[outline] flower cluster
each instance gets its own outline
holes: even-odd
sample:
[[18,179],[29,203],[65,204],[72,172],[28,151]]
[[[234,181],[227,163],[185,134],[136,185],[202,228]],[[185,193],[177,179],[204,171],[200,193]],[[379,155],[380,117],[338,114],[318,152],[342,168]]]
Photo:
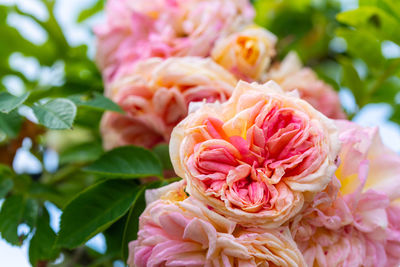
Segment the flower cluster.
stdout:
[[134,0],[109,0],[106,7],[107,21],[94,29],[98,39],[97,62],[104,74],[105,80],[109,82],[118,76],[120,72],[124,73],[126,69],[141,60],[152,57],[166,58],[171,57],[195,56],[204,57],[208,56],[214,44],[218,38],[232,33],[252,22],[254,11],[248,0],[156,0],[152,1]]
[[224,102],[229,98],[238,80],[264,82],[272,79],[276,81],[287,91],[297,89],[302,97],[327,116],[333,118],[344,118],[336,92],[326,84],[318,79],[310,69],[302,69],[300,63],[289,60],[272,64],[276,53],[277,36],[264,29],[253,24],[254,11],[248,0],[160,0],[154,1],[132,0],[109,0],[106,7],[107,21],[95,28],[97,39],[97,63],[102,72],[105,83],[105,95],[121,106],[125,110],[125,115],[108,112],[104,116],[101,128],[105,149],[131,144],[150,148],[160,143],[167,143],[173,127],[188,114],[188,107],[191,102],[214,101]]
[[262,85],[239,82],[231,98],[225,103],[204,103],[174,128],[170,143],[170,154],[176,173],[183,178],[182,182],[147,193],[149,205],[141,216],[138,239],[130,243],[130,266],[330,266],[398,266],[400,262],[400,157],[382,144],[376,129],[363,128],[351,122],[329,119],[295,94],[285,92],[273,81]]
[[308,266],[399,266],[400,262],[400,205],[395,203],[400,200],[400,156],[383,145],[376,128],[363,128],[351,122],[345,121],[337,121],[336,123],[340,131],[340,139],[343,144],[340,154],[341,162],[336,172],[336,177],[328,187],[316,197],[314,201],[291,223],[291,230],[295,240],[303,254]]
[[169,143],[170,155],[174,170],[182,180],[164,187],[146,192],[147,207],[140,217],[138,238],[129,244],[129,266],[318,266],[378,266],[391,267],[400,265],[400,157],[382,144],[377,129],[363,128],[346,120],[337,93],[310,69],[303,66],[296,54],[289,53],[281,63],[275,58],[277,39],[272,33],[253,24],[254,11],[248,0],[109,0],[106,8],[107,22],[94,29],[98,39],[97,62],[105,80],[105,95],[122,107],[124,114],[106,112],[100,125],[105,149],[131,144],[151,148],[160,143]]

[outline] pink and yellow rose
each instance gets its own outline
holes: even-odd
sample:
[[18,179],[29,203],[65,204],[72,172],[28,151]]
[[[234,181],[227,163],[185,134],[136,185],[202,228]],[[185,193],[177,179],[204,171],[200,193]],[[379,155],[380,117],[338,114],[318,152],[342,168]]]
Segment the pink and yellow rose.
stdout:
[[152,196],[156,195],[161,198],[149,204],[141,216],[137,240],[129,244],[129,257],[128,262],[129,266],[145,267],[158,266],[208,266],[213,267],[226,266],[253,267],[260,266],[305,266],[303,258],[292,238],[287,227],[282,227],[271,230],[247,229],[240,226],[208,208],[202,203],[191,197],[187,197],[183,190],[183,183],[179,182],[160,189],[162,193],[153,193]]
[[225,103],[205,104],[182,121],[173,131],[170,144],[170,153],[175,172],[186,180],[188,193],[226,217],[243,225],[267,228],[278,227],[298,213],[303,206],[304,200],[323,190],[331,180],[336,168],[335,162],[340,146],[335,125],[332,121],[293,94],[284,93],[276,83],[272,82],[262,85],[239,82],[230,100]]
[[217,39],[238,30],[251,22],[254,15],[253,9],[248,0],[168,0],[146,1],[124,0],[109,0],[106,7],[107,21],[95,28],[97,39],[97,53],[96,60],[100,69],[102,70],[107,83],[111,81],[122,72],[134,65],[137,61],[152,57],[160,57],[165,58],[173,56],[197,56],[204,57],[209,56],[212,48]]
[[256,26],[250,26],[243,30],[232,34],[217,41],[217,42],[211,53],[213,60],[234,74],[238,78],[247,81],[261,81],[263,76],[270,65],[272,57],[276,55],[275,46],[277,40],[276,36],[263,28]]
[[340,165],[336,173],[338,180],[330,184],[325,191],[317,195],[313,203],[299,216],[295,219],[291,226],[293,236],[304,256],[308,266],[334,267],[339,266],[384,266],[391,267],[400,265],[400,207],[398,203],[400,196],[400,156],[389,149],[382,144],[376,129],[370,128],[363,128],[347,121],[337,121],[340,134],[340,139],[343,143],[340,155]]
[[204,102],[226,101],[230,96],[236,84],[236,80],[232,75],[210,59],[191,57],[163,59],[153,58],[140,62],[124,75],[115,80],[107,89],[106,93],[110,98],[121,106],[125,114],[106,112],[102,120],[101,129],[105,148],[110,149],[117,146],[130,144],[148,147],[152,147],[159,143],[168,142],[173,127],[188,114],[188,107],[191,102]]
[[341,106],[338,94],[331,86],[319,79],[312,69],[308,68],[303,68],[299,58],[295,53],[289,53],[287,57],[281,62],[272,67],[268,72],[266,76],[267,80],[271,79],[275,81],[286,91],[291,91],[297,89],[300,95],[300,97],[308,102],[315,108],[328,117],[334,119],[345,119],[346,117]]

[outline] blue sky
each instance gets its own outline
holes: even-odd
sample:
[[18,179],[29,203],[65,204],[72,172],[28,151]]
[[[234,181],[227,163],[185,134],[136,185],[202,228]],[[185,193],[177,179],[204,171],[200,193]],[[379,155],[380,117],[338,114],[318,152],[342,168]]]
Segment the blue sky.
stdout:
[[[93,2],[93,0],[58,0],[56,8],[56,14],[60,21],[69,41],[73,44],[78,44],[82,43],[93,44],[93,39],[89,32],[90,25],[101,19],[101,16],[90,22],[85,29],[75,24],[74,20],[80,9],[81,9]],[[399,126],[387,120],[390,115],[391,111],[389,106],[384,104],[373,104],[364,108],[353,120],[364,126],[379,126],[381,134],[385,143],[393,149],[400,153],[400,130]],[[7,243],[0,239],[0,252],[1,266],[20,267],[30,266],[27,256],[27,243],[22,248],[9,246]],[[17,26],[23,33],[25,37],[39,43],[44,41],[47,36],[34,26],[33,27],[29,21],[23,20],[20,17],[16,16],[10,19],[10,23]],[[6,3],[8,4],[17,3],[22,9],[35,14],[45,19],[46,14],[37,0],[0,0],[0,3]],[[60,211],[52,205],[47,206],[51,212],[51,224],[57,232]],[[92,247],[102,251],[104,248],[102,236],[97,236],[90,242]],[[351,107],[354,102],[350,94],[343,91],[340,95],[342,101],[346,106]],[[16,60],[15,64],[24,65],[25,71],[34,75],[35,71],[35,63],[25,64],[27,62],[19,62]],[[357,6],[357,1],[353,0],[341,0],[346,5],[345,9],[353,8]],[[29,161],[29,154],[21,153],[20,155],[22,161],[27,161],[31,162],[30,168],[36,168],[34,161]],[[390,48],[390,44],[387,48],[386,54],[400,53],[398,47]],[[95,52],[92,45],[91,53]]]

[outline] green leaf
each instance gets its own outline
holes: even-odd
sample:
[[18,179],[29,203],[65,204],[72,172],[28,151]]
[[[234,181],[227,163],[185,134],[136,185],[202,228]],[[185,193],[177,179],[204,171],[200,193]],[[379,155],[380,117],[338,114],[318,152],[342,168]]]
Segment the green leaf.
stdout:
[[160,144],[153,148],[153,151],[155,154],[160,160],[162,164],[164,170],[172,170],[173,168],[169,153],[169,146],[166,144]]
[[60,153],[60,164],[63,164],[77,162],[88,162],[93,161],[100,157],[103,152],[103,149],[100,143],[96,142],[89,142],[69,147]]
[[357,103],[361,106],[362,106],[364,99],[365,95],[365,91],[363,83],[360,78],[358,73],[354,67],[351,61],[345,58],[339,58],[339,62],[341,63],[342,69],[342,78],[341,85],[350,89],[352,92],[355,98]]
[[400,22],[395,19],[394,17],[383,10],[377,7],[371,6],[362,6],[357,9],[343,12],[337,15],[337,19],[341,22],[357,28],[358,29],[362,28],[369,32],[378,38],[382,40],[390,40],[400,45],[400,36],[399,32],[400,26]]
[[25,207],[23,215],[23,221],[31,228],[31,232],[33,229],[36,225],[39,209],[39,205],[36,199],[28,198],[25,203]]
[[391,104],[395,104],[395,99],[397,94],[400,90],[400,81],[398,77],[394,76],[398,71],[400,67],[400,58],[396,58],[387,60],[385,66],[376,78],[377,79],[369,79],[370,82],[368,88],[368,93],[370,97],[368,102],[386,102]]
[[359,0],[359,6],[376,6],[378,1],[381,1],[379,0]]
[[24,174],[18,174],[20,175],[16,175],[13,177],[14,187],[15,192],[25,194],[28,190],[29,192],[30,187],[32,184],[32,176],[31,176]]
[[75,125],[80,126],[98,131],[98,130],[103,113],[103,112],[96,109],[90,108],[84,106],[80,106],[78,110],[74,123]]
[[16,245],[22,245],[18,235],[18,226],[22,221],[25,205],[25,199],[20,195],[13,195],[8,198],[3,202],[2,207],[0,213],[0,230],[2,238],[11,244]]
[[120,147],[107,152],[92,164],[84,169],[86,171],[111,177],[136,178],[152,176],[162,176],[162,167],[158,158],[150,151],[140,147],[128,146]]
[[67,99],[58,98],[50,101],[44,104],[40,105],[33,106],[33,110],[40,123],[48,128],[53,129],[68,129],[72,127],[72,124],[76,115],[77,109],[74,103]]
[[123,111],[120,106],[115,103],[110,99],[97,92],[94,92],[92,96],[82,95],[76,95],[68,97],[71,101],[72,101],[78,106],[83,106],[103,111],[108,110],[123,113]]
[[90,187],[82,192],[66,206],[61,217],[60,231],[56,242],[56,246],[70,248],[74,248],[83,244],[94,236],[107,228],[126,213],[140,191],[142,188],[130,180],[107,180]]
[[383,78],[387,78],[393,75],[396,75],[400,77],[400,56],[399,58],[395,58],[387,60],[385,67],[385,68],[383,71]]
[[393,112],[390,118],[390,120],[391,120],[396,123],[400,125],[400,104],[397,104],[393,106]]
[[1,135],[3,135],[8,138],[13,138],[17,137],[22,125],[23,119],[16,111],[13,111],[8,114],[0,113],[0,142],[2,138]]
[[11,170],[10,166],[0,163],[0,175],[3,176],[11,176],[13,175],[13,171]]
[[388,79],[387,79],[383,82],[376,88],[374,90],[372,93],[371,98],[371,102],[384,102],[392,104],[396,103],[395,102],[395,98],[398,93],[400,93],[400,78],[394,77],[394,76]]
[[41,183],[42,182],[35,182],[30,185],[28,194],[32,197],[40,199],[49,201],[56,205],[56,206],[61,207],[66,204],[66,196],[61,193],[58,189],[49,185]]
[[400,4],[398,0],[383,0],[384,5],[385,5],[387,10],[391,12],[399,21],[400,19]]
[[49,222],[49,215],[47,210],[43,206],[42,213],[38,218],[37,222],[37,227],[35,233],[30,242],[29,249],[29,257],[30,263],[35,267],[38,261],[47,260],[52,260],[56,258],[59,254],[59,250],[53,247],[54,243],[56,239],[56,235],[52,228],[50,227]]
[[133,202],[126,219],[126,223],[124,229],[122,240],[122,257],[125,262],[128,257],[128,246],[129,242],[137,239],[137,235],[139,224],[139,218],[142,213],[145,209],[146,205],[145,196],[145,190],[150,189],[157,188],[164,185],[163,182],[157,181],[143,186],[142,190],[138,193],[134,202]]
[[120,258],[121,257],[122,241],[125,226],[126,222],[129,212],[126,214],[117,221],[114,223],[107,229],[103,232],[104,235],[106,240],[107,254]]
[[14,184],[12,179],[8,177],[0,176],[0,199],[5,197],[10,191],[13,187]]
[[376,69],[380,70],[384,65],[385,59],[382,54],[381,49],[381,42],[379,41],[372,35],[367,31],[361,29],[357,30],[352,30],[344,28],[340,28],[336,30],[336,34],[340,37],[344,38],[347,43],[347,49],[349,53],[356,57],[360,58],[367,63],[370,68]]
[[0,230],[2,237],[10,243],[14,245],[21,245],[23,240],[28,235],[22,236],[18,236],[18,226],[22,223],[26,223],[30,228],[31,233],[36,225],[39,208],[37,200],[29,198],[25,198],[21,195],[13,195],[5,199],[2,208],[0,212]]
[[396,19],[400,19],[400,2],[399,4],[398,0],[359,0],[359,5],[362,6],[376,6],[382,9],[396,17],[398,18]]
[[11,93],[5,92],[0,92],[0,112],[7,113],[8,113],[18,107],[25,102],[29,95],[29,93],[26,93],[18,97],[10,94]]
[[128,215],[124,229],[122,241],[122,258],[125,262],[127,260],[129,251],[128,250],[128,246],[129,242],[137,239],[137,235],[139,223],[139,218],[146,206],[144,190],[144,186],[141,191],[138,193],[136,198],[129,211]]

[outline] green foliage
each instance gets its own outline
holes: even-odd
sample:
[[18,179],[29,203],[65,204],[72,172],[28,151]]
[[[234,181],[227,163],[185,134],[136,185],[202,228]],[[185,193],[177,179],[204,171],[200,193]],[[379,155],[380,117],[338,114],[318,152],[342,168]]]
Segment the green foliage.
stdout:
[[92,164],[85,168],[86,171],[110,177],[138,178],[152,176],[162,177],[162,166],[158,158],[154,154],[147,150],[139,147],[127,146],[125,147],[119,147],[107,152]]
[[11,190],[12,189],[14,184],[12,179],[8,177],[0,176],[0,198],[4,198]]
[[128,257],[129,252],[128,248],[129,241],[136,240],[139,223],[138,219],[140,215],[144,210],[146,205],[144,192],[145,186],[142,191],[138,193],[135,199],[134,205],[132,205],[130,209],[127,217],[125,221],[125,225],[123,228],[121,247],[122,254],[121,255],[123,260],[126,261]]
[[118,105],[108,98],[104,97],[101,93],[95,92],[90,96],[86,95],[74,95],[69,97],[69,99],[75,103],[78,107],[80,106],[92,108],[97,110],[104,111],[108,110],[116,112],[123,113],[123,111]]
[[154,182],[144,186],[142,191],[137,194],[134,202],[130,209],[126,219],[124,222],[124,226],[122,236],[122,241],[121,246],[122,256],[121,254],[123,260],[126,261],[128,257],[128,246],[129,242],[136,239],[139,225],[139,221],[138,219],[144,210],[146,206],[145,195],[145,189],[151,189],[166,185],[169,182]]
[[342,38],[346,41],[347,45],[347,50],[349,54],[353,55],[358,58],[362,59],[368,66],[374,70],[378,70],[384,66],[385,59],[382,54],[381,49],[381,43],[376,39],[374,35],[367,31],[363,30],[357,30],[341,27],[336,30],[336,35]]
[[[394,105],[396,96],[400,91],[400,81],[394,76],[400,71],[400,58],[387,59],[382,54],[383,41],[391,41],[400,46],[400,37],[397,30],[400,26],[400,18],[398,10],[400,9],[400,3],[389,0],[369,0],[367,1],[360,1],[360,7],[356,9],[343,12],[337,15],[337,19],[343,25],[336,30],[336,34],[346,40],[347,46],[347,54],[338,58],[342,68],[342,75],[341,86],[349,88],[352,91],[359,109],[370,103],[385,102]],[[365,64],[363,76],[355,67],[358,61]],[[352,116],[356,114],[349,114]]]
[[[54,14],[56,1],[50,0],[42,0],[43,7],[47,13],[47,20],[40,19],[15,5],[0,5],[0,29],[2,33],[2,42],[0,42],[0,80],[7,76],[17,78],[23,82],[23,93],[18,97],[6,92],[0,92],[0,112],[9,112],[24,104],[33,109],[41,124],[52,129],[60,129],[71,128],[74,107],[63,100],[62,104],[58,98],[64,98],[79,94],[88,101],[79,101],[78,107],[88,105],[101,110],[109,109],[120,112],[119,106],[94,93],[103,91],[101,77],[92,59],[88,58],[88,47],[85,45],[73,46],[69,44]],[[17,15],[31,21],[45,33],[48,39],[42,43],[38,44],[27,39],[15,28],[7,24],[7,18],[12,15]],[[9,59],[16,54],[26,57],[34,58],[40,66],[38,74],[33,77],[18,69],[13,68]],[[64,105],[71,113],[66,120],[58,118],[53,114],[54,106],[48,110],[43,103],[47,101],[48,105],[57,104]],[[49,67],[53,72],[52,77],[56,82],[43,80],[42,73],[48,72]],[[8,132],[7,136],[15,137]],[[94,120],[99,120],[97,115]]]
[[29,95],[29,93],[26,93],[18,97],[16,96],[14,96],[6,92],[1,92],[0,95],[0,112],[7,113],[8,113],[18,107],[26,100]]
[[37,227],[35,233],[32,238],[30,242],[29,251],[29,259],[32,265],[35,266],[37,265],[39,261],[53,259],[57,258],[58,254],[59,254],[59,250],[53,247],[56,239],[56,234],[50,226],[49,223],[49,215],[47,209],[43,207],[39,216],[37,220]]
[[[31,153],[43,162],[43,146],[47,146],[47,140],[40,137],[42,127],[28,127],[24,124],[25,116],[20,114],[19,107],[31,109],[37,118],[39,123],[50,129],[72,129],[76,125],[86,127],[93,138],[97,140],[99,135],[97,127],[102,113],[106,110],[122,112],[119,106],[102,96],[103,86],[101,76],[89,54],[87,45],[74,46],[69,43],[54,13],[57,1],[49,0],[40,0],[46,16],[39,18],[17,5],[0,4],[0,29],[2,36],[0,43],[0,78],[2,82],[0,86],[0,150],[0,154],[12,157],[21,142],[17,137],[30,137],[33,143]],[[24,222],[34,234],[30,242],[29,257],[33,267],[40,263],[59,257],[60,249],[52,249],[57,234],[49,227],[49,215],[42,203],[49,201],[61,208],[85,188],[95,183],[98,179],[91,174],[82,172],[82,167],[97,159],[103,152],[100,141],[83,142],[78,140],[80,136],[75,136],[79,145],[63,150],[59,157],[61,166],[54,174],[44,171],[38,176],[18,175],[5,166],[0,165],[0,198],[5,198],[0,211],[0,229],[1,237],[13,245],[21,245],[28,233],[18,233],[18,226]],[[45,35],[45,41],[32,41],[8,23],[10,18],[16,15],[35,24]],[[37,63],[39,67],[35,71],[35,75],[29,75],[24,70],[14,67],[11,59],[16,56]],[[23,86],[16,92],[5,82],[5,78],[19,81]],[[65,263],[69,262],[74,266],[75,255],[64,251]],[[82,12],[81,18],[88,18],[97,12],[94,8],[91,12]],[[101,9],[101,4],[95,4],[97,10]],[[7,145],[7,150],[1,147],[2,144]]]
[[36,219],[38,207],[36,200],[28,198],[22,195],[16,194],[5,199],[5,200],[0,211],[0,228],[1,236],[8,242],[14,245],[21,245],[23,241],[29,233],[25,234],[25,233],[18,234],[18,226],[23,223],[25,223],[29,226],[31,230],[36,226]]
[[13,195],[5,200],[2,206],[0,213],[0,228],[1,236],[8,242],[14,245],[19,245],[22,243],[18,235],[18,226],[22,221],[24,211],[25,201],[22,195]]
[[278,36],[279,42],[277,46],[279,59],[284,57],[288,52],[294,50],[306,64],[314,64],[329,56],[331,52],[329,45],[334,36],[333,29],[337,27],[338,23],[334,19],[336,14],[341,10],[338,1],[332,0],[322,1],[300,0],[273,1],[265,0],[255,0],[254,3],[256,10],[256,23],[263,26]]
[[159,159],[163,167],[163,169],[168,170],[172,170],[173,168],[170,157],[169,152],[169,146],[165,144],[160,144],[153,148],[153,152]]
[[50,129],[71,129],[74,119],[76,115],[76,107],[74,103],[67,99],[63,99],[59,98],[50,101],[44,104],[33,106],[33,110],[40,123]]
[[338,21],[358,29],[364,29],[368,30],[371,34],[375,36],[381,40],[390,40],[400,45],[400,37],[398,33],[400,22],[393,16],[384,10],[376,6],[367,6],[362,6],[355,10],[352,10],[340,13],[337,17]]
[[17,136],[20,131],[23,120],[21,116],[15,111],[13,111],[8,114],[0,113],[0,142],[8,138],[13,138],[17,137]]
[[96,142],[86,142],[88,143],[79,144],[74,146],[68,147],[64,152],[63,150],[60,154],[60,164],[64,164],[82,162],[84,163],[93,161],[100,157],[100,156],[103,152],[103,149],[100,143]]
[[[324,1],[313,1],[309,0],[297,1],[274,1],[254,0],[257,13],[256,22],[278,35],[280,39],[278,46],[279,57],[281,58],[291,50],[296,50],[304,63],[313,67],[320,77],[337,89],[347,88],[352,92],[357,106],[356,110],[347,110],[350,118],[354,116],[366,105],[370,103],[384,102],[392,105],[395,111],[396,97],[400,91],[400,83],[397,78],[400,70],[398,63],[399,58],[386,58],[381,51],[385,41],[390,41],[400,46],[398,30],[400,26],[400,2],[393,0],[360,0],[360,6],[355,9],[340,12],[340,4],[336,0]],[[395,112],[391,119],[395,120]]]
[[365,94],[364,91],[364,86],[362,81],[357,71],[350,60],[344,57],[339,59],[340,64],[341,62],[342,70],[341,85],[349,88],[353,93],[358,104],[362,104],[361,103]]
[[74,248],[82,244],[98,233],[108,228],[111,224],[124,215],[135,200],[137,195],[144,189],[133,182],[135,181],[125,180],[107,180],[91,187],[81,193],[66,206],[61,217],[61,228],[56,243],[58,247]]

